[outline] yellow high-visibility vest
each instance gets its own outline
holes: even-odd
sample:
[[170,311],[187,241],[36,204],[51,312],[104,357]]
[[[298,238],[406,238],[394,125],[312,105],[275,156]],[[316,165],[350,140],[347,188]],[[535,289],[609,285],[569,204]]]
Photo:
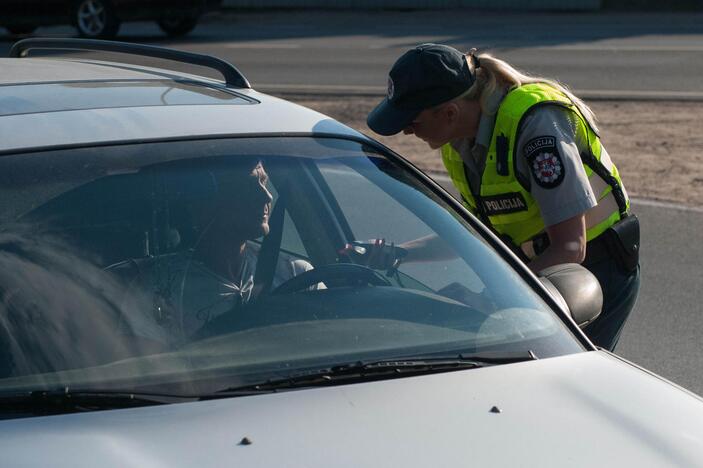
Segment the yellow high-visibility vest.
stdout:
[[519,246],[545,231],[545,227],[538,204],[523,182],[517,179],[515,160],[518,156],[517,140],[522,120],[531,111],[543,105],[558,105],[577,113],[580,129],[588,138],[590,153],[581,155],[584,167],[599,205],[586,212],[587,241],[593,240],[618,221],[629,211],[630,204],[617,169],[603,151],[599,136],[591,127],[575,105],[561,92],[548,84],[536,83],[513,88],[505,97],[498,110],[491,140],[487,153],[485,168],[481,178],[480,193],[472,193],[465,174],[466,169],[459,153],[449,144],[442,145],[441,151],[443,162],[453,183],[462,196],[464,205],[504,238],[508,236],[514,245]]

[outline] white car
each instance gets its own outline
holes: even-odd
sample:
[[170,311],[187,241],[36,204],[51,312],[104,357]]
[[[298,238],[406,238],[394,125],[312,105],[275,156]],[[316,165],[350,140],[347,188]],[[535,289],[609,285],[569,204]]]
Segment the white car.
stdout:
[[[428,177],[376,141],[319,113],[255,91],[235,68],[217,59],[147,46],[66,39],[29,39],[15,44],[9,58],[0,60],[0,363],[0,465],[4,467],[324,467],[703,466],[703,402],[698,396],[591,344],[579,328],[600,313],[600,289],[591,274],[576,265],[554,267],[538,280],[500,241]],[[164,57],[211,67],[225,75],[222,81],[162,69],[80,58],[26,58],[29,49],[85,49]]]

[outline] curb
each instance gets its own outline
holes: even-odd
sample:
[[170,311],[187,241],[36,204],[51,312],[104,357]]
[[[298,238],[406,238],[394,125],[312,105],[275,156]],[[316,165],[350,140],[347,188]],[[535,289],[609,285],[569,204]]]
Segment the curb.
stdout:
[[[268,94],[273,94],[283,96],[296,96],[328,98],[340,98],[352,96],[359,97],[370,97],[379,98],[385,96],[386,92],[385,88],[378,86],[315,85],[276,84],[263,84],[255,86],[255,90]],[[693,91],[658,91],[644,90],[640,91],[620,90],[578,90],[571,90],[578,96],[586,100],[601,101],[638,101],[642,102],[663,101],[703,102],[703,92]]]

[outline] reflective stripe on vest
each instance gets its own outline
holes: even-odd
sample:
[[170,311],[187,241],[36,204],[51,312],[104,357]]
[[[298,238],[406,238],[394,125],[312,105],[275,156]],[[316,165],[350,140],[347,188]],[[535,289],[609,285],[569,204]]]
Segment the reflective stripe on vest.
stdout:
[[532,110],[546,104],[563,106],[578,115],[578,128],[588,139],[590,154],[582,154],[582,161],[598,204],[586,212],[587,241],[593,240],[621,218],[621,214],[629,211],[629,201],[617,169],[601,146],[600,139],[577,108],[564,94],[547,84],[537,83],[521,86],[510,91],[503,100],[498,110],[478,196],[478,200],[472,193],[465,174],[465,167],[459,153],[449,144],[442,145],[441,151],[443,162],[453,183],[462,196],[466,207],[491,225],[495,231],[503,237],[508,236],[517,247],[545,231],[545,227],[538,204],[525,187],[529,182],[518,180],[515,161],[519,151],[516,145],[521,124],[525,116]]

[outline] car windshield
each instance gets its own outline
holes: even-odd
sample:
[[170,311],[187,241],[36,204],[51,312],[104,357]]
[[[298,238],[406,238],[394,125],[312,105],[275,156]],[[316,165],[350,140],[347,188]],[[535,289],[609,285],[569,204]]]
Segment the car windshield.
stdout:
[[290,137],[255,137],[133,144],[53,150],[0,157],[0,392],[63,388],[143,390],[193,394],[267,381],[339,364],[414,356],[452,355],[488,352],[531,352],[542,359],[584,350],[560,318],[470,224],[402,162],[360,142],[336,138]]

